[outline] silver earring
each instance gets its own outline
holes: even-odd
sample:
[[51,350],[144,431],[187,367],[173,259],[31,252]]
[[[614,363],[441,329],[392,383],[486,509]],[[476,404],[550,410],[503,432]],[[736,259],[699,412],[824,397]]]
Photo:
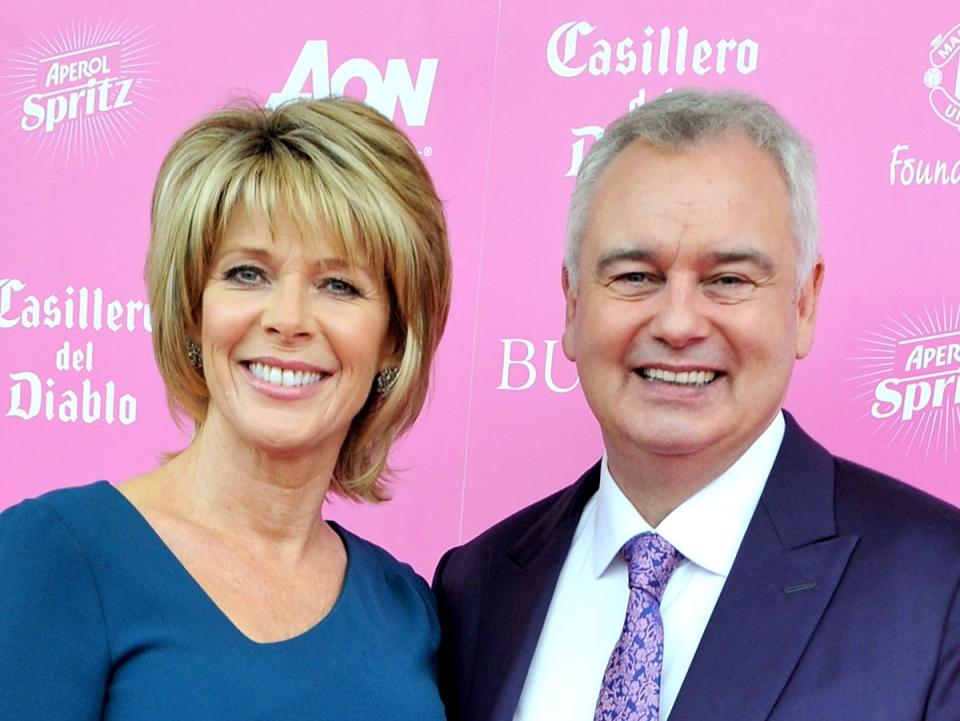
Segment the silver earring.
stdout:
[[396,381],[399,375],[399,367],[388,367],[379,372],[376,377],[376,390],[382,397],[389,393]]
[[200,346],[191,338],[186,338],[186,349],[188,360],[191,366],[197,369],[202,369],[203,365],[202,360],[202,354]]

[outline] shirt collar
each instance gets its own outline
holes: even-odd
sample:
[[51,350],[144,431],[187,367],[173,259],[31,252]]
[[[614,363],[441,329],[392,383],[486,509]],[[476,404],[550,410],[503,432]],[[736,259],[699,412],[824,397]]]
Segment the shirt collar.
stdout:
[[[780,447],[785,427],[782,412],[778,412],[769,426],[731,467],[671,512],[655,530],[688,560],[710,572],[726,577],[729,573]],[[610,474],[606,455],[604,455],[597,498],[597,510],[593,536],[593,570],[598,578],[603,574],[628,540],[639,533],[654,531],[628,500]]]

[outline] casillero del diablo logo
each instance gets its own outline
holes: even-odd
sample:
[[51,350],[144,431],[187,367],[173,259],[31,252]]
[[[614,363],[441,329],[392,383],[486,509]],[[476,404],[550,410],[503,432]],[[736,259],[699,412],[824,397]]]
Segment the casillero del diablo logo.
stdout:
[[145,29],[123,22],[81,22],[36,37],[19,50],[8,51],[5,96],[13,99],[19,133],[37,146],[38,151],[76,161],[99,161],[104,154],[112,155],[118,147],[123,147],[145,117],[145,105],[151,101],[155,46]]
[[859,370],[853,379],[859,390],[854,399],[864,404],[864,418],[875,426],[875,433],[887,434],[890,444],[903,442],[908,452],[918,451],[927,457],[935,453],[947,458],[960,455],[960,305],[952,306],[945,302],[938,308],[926,308],[914,317],[902,313],[900,318],[892,318],[860,338],[862,351],[854,360]]

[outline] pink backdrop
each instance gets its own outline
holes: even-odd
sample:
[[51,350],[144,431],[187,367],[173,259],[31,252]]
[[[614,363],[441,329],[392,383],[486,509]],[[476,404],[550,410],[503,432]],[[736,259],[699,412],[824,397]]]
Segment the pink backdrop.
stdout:
[[0,483],[0,508],[55,487],[106,478],[116,482],[154,466],[160,453],[186,443],[169,418],[151,354],[142,276],[152,181],[171,141],[194,119],[238,96],[277,100],[291,94],[341,92],[365,98],[404,126],[426,160],[448,209],[455,266],[454,300],[429,407],[393,459],[404,471],[391,504],[376,508],[333,501],[330,514],[429,574],[442,550],[474,535],[512,510],[569,483],[601,453],[598,432],[557,344],[564,317],[559,275],[566,208],[577,162],[604,125],[636,103],[682,86],[743,89],[769,99],[808,136],[817,151],[826,276],[816,348],[797,368],[787,405],[806,428],[835,452],[890,473],[954,503],[960,502],[960,247],[957,242],[960,174],[960,8],[943,0],[916,6],[815,0],[794,5],[746,0],[711,8],[700,2],[477,2],[285,3],[280,14],[264,3],[121,2],[88,0],[83,3],[12,4],[0,29],[0,145],[5,173],[0,224],[0,434],[6,471]]

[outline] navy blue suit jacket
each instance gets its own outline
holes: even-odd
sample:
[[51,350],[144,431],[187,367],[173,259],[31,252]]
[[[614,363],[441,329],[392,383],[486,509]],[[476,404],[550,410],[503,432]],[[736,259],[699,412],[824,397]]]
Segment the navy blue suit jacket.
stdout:
[[[675,721],[960,721],[960,511],[898,481],[828,454],[788,416],[785,437],[759,503],[669,717]],[[511,721],[554,589],[584,505],[599,486],[599,464],[570,487],[506,519],[466,545],[449,551],[441,561],[433,581],[442,625],[441,682],[450,721]]]

